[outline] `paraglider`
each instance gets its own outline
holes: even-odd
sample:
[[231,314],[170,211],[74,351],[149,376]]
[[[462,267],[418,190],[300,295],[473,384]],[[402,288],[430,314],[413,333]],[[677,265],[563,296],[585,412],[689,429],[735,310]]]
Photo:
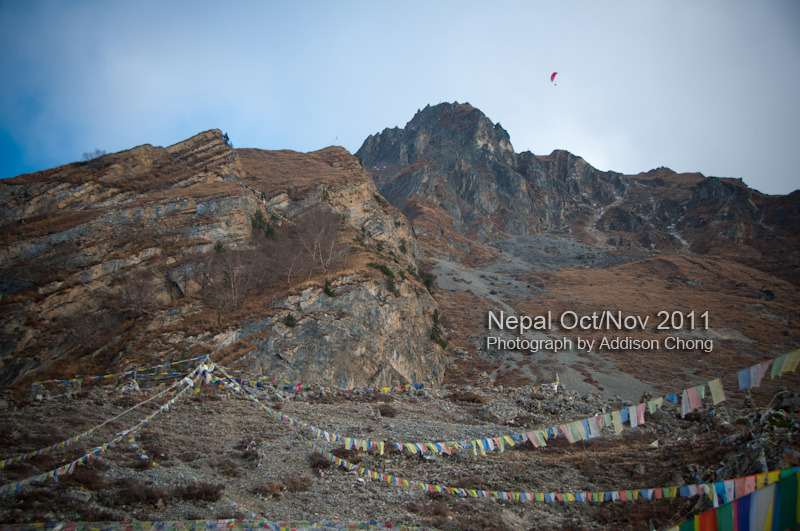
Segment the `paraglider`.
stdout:
[[[554,82],[555,78],[558,73],[559,72],[553,72],[551,75],[550,80],[551,78],[551,82]],[[556,85],[558,84],[554,83],[555,86],[558,86]]]

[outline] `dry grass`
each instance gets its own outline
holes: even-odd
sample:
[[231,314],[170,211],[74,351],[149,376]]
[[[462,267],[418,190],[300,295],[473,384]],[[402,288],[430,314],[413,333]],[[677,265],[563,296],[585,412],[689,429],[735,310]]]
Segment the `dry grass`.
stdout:
[[361,166],[357,159],[342,148],[330,147],[310,153],[300,153],[289,150],[269,151],[254,149],[237,149],[241,163],[249,177],[248,184],[258,191],[265,193],[267,198],[271,198],[285,192],[294,200],[301,199],[321,184],[332,184],[350,182],[356,179],[369,179],[368,175],[361,171]]
[[19,222],[12,222],[4,224],[0,229],[0,245],[8,245],[13,242],[39,238],[46,235],[65,231],[90,221],[102,215],[105,211],[101,209],[75,210],[60,211],[55,208],[47,213],[31,217]]

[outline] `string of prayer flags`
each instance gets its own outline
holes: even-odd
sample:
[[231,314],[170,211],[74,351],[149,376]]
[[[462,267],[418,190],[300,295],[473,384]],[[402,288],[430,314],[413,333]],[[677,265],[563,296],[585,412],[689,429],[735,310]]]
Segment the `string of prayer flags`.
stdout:
[[[451,454],[455,451],[471,449],[475,456],[480,452],[482,456],[488,451],[504,451],[506,445],[500,442],[502,438],[509,437],[516,445],[529,440],[534,447],[544,447],[548,438],[555,437],[560,430],[570,443],[575,443],[602,435],[602,429],[606,427],[612,428],[615,434],[623,433],[625,423],[629,422],[633,428],[645,424],[645,411],[653,413],[662,407],[665,399],[677,404],[679,399],[675,393],[607,413],[546,428],[521,433],[464,441],[410,443],[390,441],[375,441],[367,439],[352,439],[351,444],[356,444],[355,448],[366,450],[382,449],[388,445],[403,451],[419,454],[428,453],[446,453]],[[317,438],[324,436],[327,442],[341,444],[350,439],[338,434],[325,431],[304,422],[273,411],[247,392],[223,368],[218,366],[219,370],[235,392],[246,395],[272,417],[281,422],[286,422],[310,430]],[[682,416],[701,407],[705,394],[705,383],[685,389],[681,397],[681,412]],[[715,405],[726,399],[720,378],[708,382]],[[757,365],[759,373],[772,362],[768,360]]]
[[73,437],[44,448],[10,458],[0,460],[0,469],[5,468],[8,464],[21,462],[43,454],[64,448],[90,436],[96,431],[117,420],[136,409],[171,392],[180,382],[176,382],[165,390],[145,400],[134,405],[116,416],[105,421]]
[[[800,473],[800,467],[779,471],[758,474],[753,476],[714,483],[710,483],[654,488],[591,492],[558,492],[546,493],[491,491],[461,488],[398,478],[380,473],[335,456],[301,434],[295,434],[310,448],[335,464],[359,475],[399,486],[408,486],[430,492],[446,493],[463,497],[486,498],[524,502],[540,501],[551,502],[556,501],[581,502],[624,501],[641,498],[650,499],[672,498],[678,496],[689,497],[705,495],[713,500],[716,495],[718,500],[721,493],[726,500],[742,495],[750,495],[754,490],[747,491],[747,487],[760,487],[764,485],[773,485],[782,479]],[[794,498],[796,504],[797,498],[797,488],[795,483]],[[740,490],[735,488],[740,484]]]
[[204,355],[177,361],[145,368],[143,369],[136,369],[128,371],[103,375],[82,377],[63,380],[57,379],[46,380],[35,382],[40,384],[45,383],[58,383],[66,386],[69,382],[81,383],[86,380],[108,379],[136,374],[137,373],[145,373],[159,368],[168,367],[180,364],[187,363],[207,358],[208,357]]
[[[11,492],[18,493],[32,483],[39,482],[48,479],[52,479],[57,482],[59,475],[72,473],[77,465],[85,462],[101,454],[105,453],[106,449],[123,440],[131,434],[139,431],[151,420],[160,413],[167,410],[191,388],[187,386],[180,391],[172,398],[133,427],[119,433],[111,440],[95,448],[88,453],[81,457],[56,469],[31,477],[25,479],[0,486],[0,495],[6,494]],[[193,374],[200,371],[202,364],[191,373]]]

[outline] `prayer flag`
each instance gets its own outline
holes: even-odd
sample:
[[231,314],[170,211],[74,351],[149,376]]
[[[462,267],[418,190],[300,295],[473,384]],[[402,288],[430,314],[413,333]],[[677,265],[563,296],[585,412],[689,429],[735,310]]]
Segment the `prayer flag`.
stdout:
[[791,372],[795,370],[797,365],[800,360],[800,348],[787,355],[786,361],[782,369],[782,373]]
[[572,433],[569,429],[566,424],[561,424],[563,425],[560,425],[561,430],[564,434],[570,444],[574,443],[574,437]]
[[588,440],[590,439],[591,427],[590,425],[594,425],[596,428],[596,423],[593,417],[591,420],[591,423],[589,419],[585,419],[581,420],[581,426],[584,439]]
[[776,358],[773,362],[771,372],[771,378],[776,378],[782,374],[784,365],[788,356],[788,353],[780,356]]
[[[761,364],[756,364],[740,372],[748,371],[750,383],[749,387],[759,387],[761,379]],[[741,378],[740,381],[740,390],[742,390],[741,383]]]
[[644,425],[645,423],[645,416],[644,418],[646,405],[645,403],[641,403],[636,405],[637,419],[638,424],[640,425]]
[[620,411],[615,411],[611,413],[612,419],[612,426],[613,424],[615,434],[619,434],[623,431],[623,427],[621,419]]
[[761,362],[760,367],[760,376],[759,383],[761,382],[769,370],[772,360],[766,360]]
[[634,428],[638,426],[638,418],[636,406],[629,406],[627,409],[630,421],[630,425],[633,429]]
[[715,379],[708,382],[711,393],[713,403],[716,405],[722,402],[726,399],[720,378]]
[[601,428],[602,426],[598,423],[602,423],[602,416],[596,415],[588,422],[589,428],[589,433],[592,438],[599,437],[601,434]]

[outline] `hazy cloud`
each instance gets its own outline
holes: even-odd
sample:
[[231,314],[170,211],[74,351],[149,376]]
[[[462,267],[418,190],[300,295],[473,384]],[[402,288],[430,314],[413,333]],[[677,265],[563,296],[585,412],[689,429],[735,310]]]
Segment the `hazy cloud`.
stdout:
[[[81,153],[97,148],[112,152],[144,143],[167,146],[214,126],[228,132],[236,146],[309,151],[337,143],[354,152],[368,135],[388,127],[403,126],[419,108],[443,101],[469,101],[508,130],[515,148],[541,154],[566,148],[601,169],[634,173],[665,165],[677,171],[700,171],[707,175],[743,177],[749,185],[766,193],[788,193],[800,186],[793,155],[800,142],[800,108],[795,99],[800,90],[800,4],[789,0],[763,3],[729,1],[575,2],[426,3],[306,2],[291,4],[256,2],[0,2],[0,98],[0,177],[79,160]],[[550,72],[559,71],[556,86],[549,81]]]

